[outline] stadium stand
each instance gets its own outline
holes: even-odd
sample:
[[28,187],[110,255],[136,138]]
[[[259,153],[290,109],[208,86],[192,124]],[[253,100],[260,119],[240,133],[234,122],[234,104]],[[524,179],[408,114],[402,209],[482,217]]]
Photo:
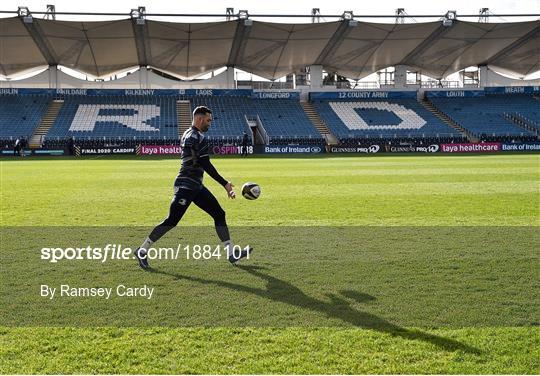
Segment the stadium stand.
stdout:
[[77,139],[100,139],[104,140],[123,139],[178,139],[178,127],[176,101],[175,97],[145,96],[68,96],[47,136],[48,140],[58,140],[73,137]]
[[409,139],[446,138],[459,140],[463,137],[458,131],[450,127],[432,114],[416,100],[406,99],[372,100],[368,99],[356,101],[322,100],[315,100],[314,105],[323,120],[335,135],[343,142],[348,142],[355,139]]
[[[189,111],[202,104],[213,109],[214,123],[206,135],[212,145],[239,145],[244,131],[251,135],[250,128],[254,121],[260,121],[268,138],[268,144],[323,145],[325,140],[298,100],[282,99],[255,99],[245,95],[239,96],[198,96],[110,95],[91,96],[81,95],[65,95],[56,119],[45,137],[44,148],[63,148],[75,139],[77,144],[90,147],[109,146],[134,146],[142,144],[169,145],[179,143],[179,125],[180,102],[184,105],[184,123],[189,124]],[[393,144],[401,142],[438,143],[465,142],[466,138],[414,98],[387,98],[354,100],[316,99],[309,103],[326,126],[342,145],[355,145],[374,142]],[[531,95],[517,95],[487,94],[483,97],[431,97],[429,102],[450,120],[484,141],[536,141],[540,132],[540,101]],[[55,95],[0,95],[0,137],[4,147],[10,147],[16,138],[29,138],[36,130],[54,99]]]
[[[78,144],[93,146],[109,144],[116,144],[118,140],[124,140],[124,145],[147,143],[158,144],[165,139],[170,144],[179,138],[177,97],[123,96],[67,96],[56,120],[47,135],[45,142],[46,147],[59,147],[72,137],[76,139]],[[248,119],[260,119],[270,139],[270,144],[321,144],[324,140],[305,114],[299,102],[291,100],[259,100],[244,96],[197,96],[188,98],[179,97],[181,101],[189,100],[191,111],[196,107],[202,105],[210,107],[213,111],[214,123],[206,135],[212,144],[239,144],[244,131],[249,132]],[[124,114],[124,119],[118,118]]]
[[7,95],[0,95],[0,139],[8,141],[13,140],[19,137],[29,138],[33,134],[41,119],[47,110],[48,105],[52,98],[44,95],[29,96]]
[[248,125],[245,116],[247,114],[251,114],[251,99],[248,97],[214,97],[196,96],[191,99],[191,110],[194,111],[195,107],[203,105],[212,109],[213,113],[213,123],[207,134],[207,138],[216,140],[218,139],[225,140],[236,140],[240,138],[244,131],[248,131]]
[[287,140],[295,140],[302,144],[309,144],[310,139],[314,143],[319,143],[323,141],[321,134],[315,128],[312,122],[309,120],[298,101],[284,100],[252,100],[253,110],[257,112],[270,138],[270,143],[281,143]]
[[470,98],[430,98],[431,102],[442,112],[476,136],[484,140],[492,139],[511,138],[535,139],[535,134],[532,130],[517,125],[517,121],[513,121],[512,117],[519,118],[537,128],[540,123],[540,103],[530,95],[488,95],[484,97]]
[[246,97],[192,97],[191,102],[192,110],[199,105],[209,106],[213,111],[214,123],[206,135],[211,139],[219,139],[237,143],[244,131],[249,131],[247,120],[258,116],[270,139],[270,144],[291,143],[307,144],[314,143],[320,143],[324,140],[321,135],[306,116],[299,102],[291,100],[275,100],[253,99]]

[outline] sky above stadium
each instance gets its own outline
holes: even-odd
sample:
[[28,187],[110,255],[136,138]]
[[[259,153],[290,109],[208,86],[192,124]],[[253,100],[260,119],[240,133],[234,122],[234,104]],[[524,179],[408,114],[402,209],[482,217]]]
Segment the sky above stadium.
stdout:
[[[520,1],[498,0],[444,0],[430,1],[420,0],[416,1],[392,0],[381,1],[319,0],[275,0],[271,1],[231,0],[222,1],[212,0],[184,1],[158,0],[147,1],[143,0],[105,0],[82,1],[64,0],[1,0],[0,5],[0,10],[5,11],[17,10],[17,6],[26,6],[32,11],[45,11],[47,4],[54,4],[57,11],[72,12],[121,12],[128,13],[130,9],[145,6],[148,13],[189,13],[224,14],[227,7],[232,7],[236,11],[241,10],[248,10],[252,14],[310,14],[312,8],[320,8],[322,14],[341,14],[345,11],[352,10],[355,15],[368,14],[384,14],[392,15],[397,8],[404,8],[407,14],[411,15],[420,14],[443,14],[448,10],[456,10],[458,14],[477,14],[480,8],[488,7],[491,13],[497,14],[514,13],[540,13],[540,0],[524,0]],[[490,22],[517,21],[521,19],[491,17]],[[271,19],[275,22],[311,22],[308,17],[305,21],[286,19],[281,20]],[[73,16],[64,16],[57,19],[80,19]],[[204,21],[218,21],[224,18],[204,19]],[[90,17],[86,19],[96,19],[96,17]],[[182,19],[186,22],[194,20]],[[425,20],[419,18],[418,22]],[[177,19],[169,21],[181,21]],[[9,16],[5,14],[1,17]],[[336,19],[327,19],[331,21]]]

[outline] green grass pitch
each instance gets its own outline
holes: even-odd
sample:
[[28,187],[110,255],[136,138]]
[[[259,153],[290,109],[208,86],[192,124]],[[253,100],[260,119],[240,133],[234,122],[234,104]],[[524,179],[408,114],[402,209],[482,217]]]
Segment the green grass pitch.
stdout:
[[[538,154],[476,156],[381,156],[369,157],[213,158],[217,170],[239,188],[244,181],[256,181],[263,188],[260,200],[227,200],[225,191],[207,176],[206,184],[225,208],[233,239],[256,247],[252,258],[236,269],[223,260],[154,260],[152,273],[140,270],[132,260],[98,262],[93,260],[49,262],[39,259],[41,246],[100,245],[112,240],[134,248],[166,214],[179,161],[168,158],[1,159],[1,230],[0,373],[121,373],[154,374],[275,373],[326,374],[393,373],[540,374],[539,286],[540,250],[540,156]],[[94,286],[147,285],[155,288],[154,298],[68,299],[48,300],[38,295],[42,283]],[[179,225],[155,245],[217,244],[210,217],[192,205]]]

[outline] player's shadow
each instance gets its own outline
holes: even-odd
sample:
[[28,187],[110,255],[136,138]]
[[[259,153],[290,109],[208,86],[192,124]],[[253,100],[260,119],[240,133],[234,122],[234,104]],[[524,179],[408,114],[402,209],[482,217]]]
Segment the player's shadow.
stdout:
[[[267,269],[259,266],[247,266],[241,265],[237,267],[254,276],[266,281],[266,289],[261,289],[224,281],[182,275],[154,269],[150,269],[151,272],[172,276],[176,279],[189,281],[204,284],[214,285],[256,295],[261,297],[293,306],[322,313],[331,318],[335,318],[361,328],[372,329],[410,340],[418,340],[428,342],[447,351],[461,350],[470,353],[479,354],[480,350],[455,340],[431,334],[418,330],[410,330],[391,323],[375,315],[352,308],[348,300],[334,294],[327,294],[329,301],[319,300],[309,296],[292,284],[274,277],[262,271]],[[359,303],[375,300],[374,296],[350,290],[341,290],[340,294]]]

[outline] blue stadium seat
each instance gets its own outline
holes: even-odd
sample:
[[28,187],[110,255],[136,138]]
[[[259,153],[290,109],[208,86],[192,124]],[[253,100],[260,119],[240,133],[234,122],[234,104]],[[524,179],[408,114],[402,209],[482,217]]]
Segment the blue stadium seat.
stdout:
[[210,97],[199,96],[191,98],[192,112],[198,106],[207,106],[213,111],[213,123],[207,134],[210,139],[238,139],[242,137],[243,132],[248,130],[248,126],[245,118],[246,112],[251,112],[250,97]]
[[55,122],[48,133],[47,139],[73,137],[77,139],[153,139],[178,138],[178,125],[176,103],[176,97],[156,96],[71,96],[66,98]]
[[[59,141],[74,137],[79,140],[140,141],[178,140],[177,96],[67,96],[54,123],[45,139]],[[315,100],[314,106],[320,116],[334,134],[342,141],[360,139],[461,138],[459,132],[445,124],[414,98],[405,99]],[[214,122],[207,135],[214,142],[237,143],[249,128],[246,118],[253,119],[259,117],[272,143],[322,143],[324,139],[307,117],[299,101],[282,99],[253,99],[249,96],[223,97],[198,96],[189,98],[192,109],[204,104],[213,110]],[[459,124],[479,136],[534,136],[533,132],[516,126],[505,114],[516,115],[534,125],[540,124],[540,102],[530,95],[490,95],[479,98],[430,98],[434,105]],[[31,136],[46,112],[53,96],[39,95],[0,95],[0,139],[12,139]]]
[[0,139],[14,139],[18,137],[30,137],[34,132],[47,110],[49,104],[52,99],[51,97],[42,95],[29,96],[9,95],[0,95]]
[[291,138],[303,138],[322,139],[321,135],[315,128],[304,112],[303,109],[298,101],[280,99],[276,100],[268,100],[260,99],[252,101],[253,111],[257,112],[270,138],[273,139],[284,137]]
[[214,121],[207,135],[211,139],[240,139],[244,131],[248,130],[247,118],[254,118],[259,117],[271,141],[277,143],[286,138],[309,139],[323,141],[322,137],[312,124],[305,114],[299,102],[292,100],[275,100],[253,99],[246,97],[192,97],[191,101],[192,111],[196,106],[204,105],[212,109]]
[[406,138],[461,137],[459,132],[447,125],[426,109],[415,99],[367,99],[358,101],[322,100],[314,100],[314,106],[321,118],[335,135],[342,140],[357,138]]
[[431,98],[431,102],[442,112],[475,135],[478,136],[533,136],[533,133],[516,125],[504,116],[505,113],[513,114],[518,114],[527,119],[537,124],[540,124],[540,102],[529,95],[489,95],[484,97],[470,98]]

